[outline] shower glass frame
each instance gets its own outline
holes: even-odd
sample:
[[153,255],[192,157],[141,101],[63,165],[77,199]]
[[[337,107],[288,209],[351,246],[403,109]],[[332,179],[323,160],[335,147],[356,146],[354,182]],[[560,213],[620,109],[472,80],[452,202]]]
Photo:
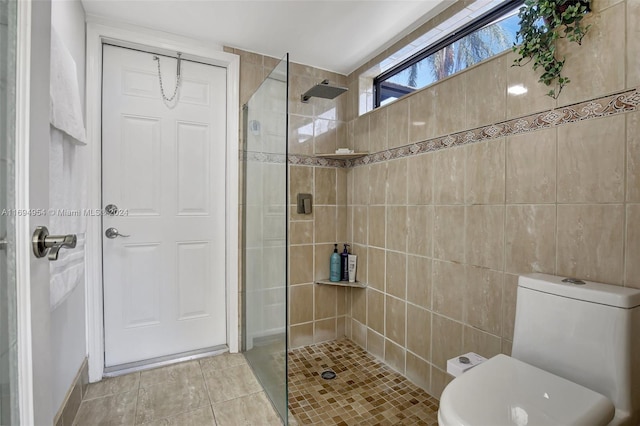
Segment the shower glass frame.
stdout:
[[288,196],[288,112],[289,58],[287,53],[270,73],[243,107],[242,168],[242,276],[242,350],[254,373],[284,424],[288,425],[288,362],[288,240],[289,203]]

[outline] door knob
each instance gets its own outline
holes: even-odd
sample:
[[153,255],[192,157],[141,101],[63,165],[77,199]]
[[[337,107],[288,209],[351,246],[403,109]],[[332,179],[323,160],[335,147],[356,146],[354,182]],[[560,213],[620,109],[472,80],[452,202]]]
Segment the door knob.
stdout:
[[67,248],[75,248],[76,246],[77,238],[75,234],[59,235],[50,235],[46,226],[38,226],[33,234],[32,241],[32,246],[34,254],[38,259],[48,254],[48,258],[50,261],[54,261],[58,259],[59,250],[64,247]]
[[116,228],[110,227],[112,228],[108,228],[105,232],[105,236],[110,239],[113,239],[117,237],[130,237],[130,235],[126,235],[119,233],[119,232]]
[[115,215],[118,211],[118,207],[116,205],[112,204],[108,204],[105,208],[105,212],[109,215],[111,216]]

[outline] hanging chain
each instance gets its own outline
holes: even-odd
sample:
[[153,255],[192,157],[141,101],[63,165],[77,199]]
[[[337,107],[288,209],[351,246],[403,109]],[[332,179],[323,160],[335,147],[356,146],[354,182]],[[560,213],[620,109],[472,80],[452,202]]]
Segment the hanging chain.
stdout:
[[172,96],[168,98],[165,94],[162,78],[160,63],[160,59],[157,55],[152,58],[157,61],[158,73],[160,88],[162,97],[165,102],[171,102],[175,99],[179,89],[181,82],[181,54],[179,51],[177,54],[178,58],[177,59],[177,72],[176,85]]

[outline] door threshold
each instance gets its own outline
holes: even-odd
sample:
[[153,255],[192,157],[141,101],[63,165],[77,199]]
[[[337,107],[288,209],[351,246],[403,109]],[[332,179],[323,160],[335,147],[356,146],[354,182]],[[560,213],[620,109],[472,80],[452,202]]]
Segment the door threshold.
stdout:
[[124,364],[109,367],[105,367],[103,377],[107,378],[114,377],[136,372],[144,371],[179,363],[203,358],[222,354],[229,351],[228,345],[220,345],[212,347],[155,358]]

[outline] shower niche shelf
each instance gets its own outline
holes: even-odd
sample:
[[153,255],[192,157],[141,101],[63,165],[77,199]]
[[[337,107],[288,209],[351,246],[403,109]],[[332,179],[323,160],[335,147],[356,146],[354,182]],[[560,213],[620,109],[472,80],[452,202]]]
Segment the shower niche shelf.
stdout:
[[355,153],[335,154],[337,153],[321,154],[317,154],[316,157],[323,158],[341,160],[351,160],[363,157],[369,154],[368,152],[353,152]]
[[346,287],[362,288],[366,288],[368,284],[361,282],[357,281],[353,283],[352,283],[348,281],[341,281],[335,282],[328,280],[330,279],[326,279],[324,280],[317,280],[316,282],[317,284],[326,285],[330,285]]

